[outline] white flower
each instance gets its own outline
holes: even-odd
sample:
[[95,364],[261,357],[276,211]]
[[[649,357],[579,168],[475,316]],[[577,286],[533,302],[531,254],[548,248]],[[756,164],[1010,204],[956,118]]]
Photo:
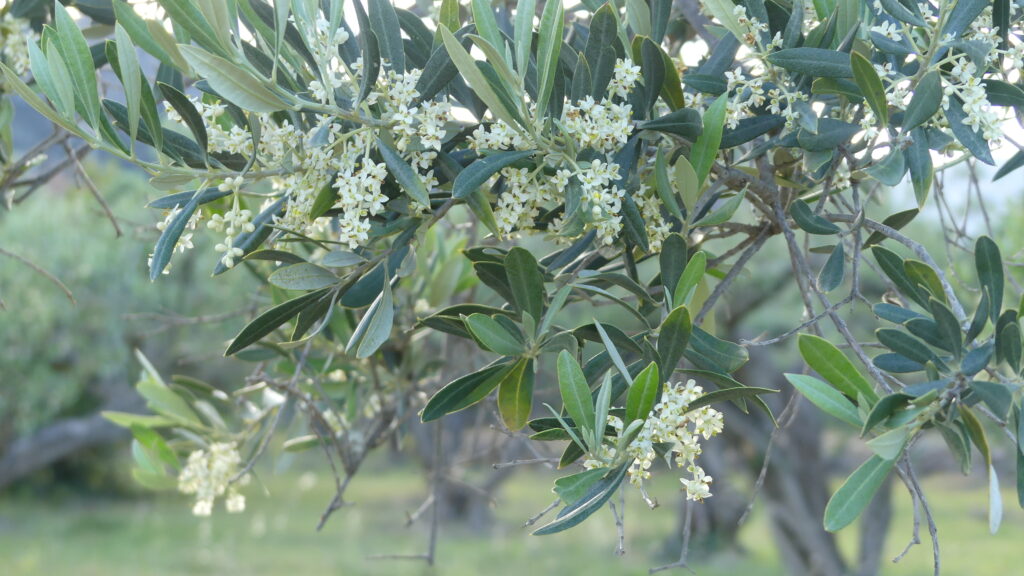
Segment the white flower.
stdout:
[[634,88],[641,75],[641,68],[628,59],[618,59],[615,64],[613,77],[609,83],[608,89],[613,94],[621,98],[626,98]]
[[[178,489],[181,493],[194,495],[196,499],[193,508],[193,514],[197,516],[209,516],[212,512],[213,504],[216,498],[227,495],[225,502],[228,513],[242,512],[245,507],[245,499],[230,482],[240,470],[241,458],[234,442],[211,444],[207,450],[196,450],[191,453],[178,478]],[[238,483],[244,485],[249,476],[244,476]]]
[[[694,410],[689,410],[689,405],[703,395],[703,389],[690,379],[687,383],[666,384],[661,401],[655,405],[635,439],[631,441],[626,450],[633,463],[628,471],[631,483],[638,486],[651,476],[649,470],[657,455],[654,448],[655,444],[668,444],[672,446],[665,457],[690,473],[690,477],[681,479],[689,499],[698,501],[711,496],[710,487],[712,480],[695,462],[701,451],[700,441],[720,434],[724,426],[722,413],[707,406]],[[607,466],[615,460],[615,451],[602,449],[601,454],[590,454],[589,467]],[[621,436],[624,424],[617,418],[608,418]]]
[[38,36],[31,27],[29,20],[15,17],[8,13],[0,21],[0,55],[5,63],[20,77],[30,70],[30,61],[28,43],[37,41]]
[[902,41],[902,35],[899,26],[894,22],[890,21],[886,21],[878,25],[872,26],[870,29],[871,32],[875,32],[886,38],[896,42]]

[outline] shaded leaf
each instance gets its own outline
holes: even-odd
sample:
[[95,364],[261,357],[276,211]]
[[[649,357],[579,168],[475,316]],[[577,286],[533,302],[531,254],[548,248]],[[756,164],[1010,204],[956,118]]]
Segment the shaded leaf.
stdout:
[[859,429],[863,426],[856,407],[852,402],[834,388],[822,381],[810,376],[795,374],[784,374],[788,381],[804,396],[822,411]]
[[895,460],[886,460],[877,456],[873,456],[852,473],[832,497],[826,506],[824,518],[824,528],[830,532],[835,532],[845,527],[854,521],[870,503],[895,464]]

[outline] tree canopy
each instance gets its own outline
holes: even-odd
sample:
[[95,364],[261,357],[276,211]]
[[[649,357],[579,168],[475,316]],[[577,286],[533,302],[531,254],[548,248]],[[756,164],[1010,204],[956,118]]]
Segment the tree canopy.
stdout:
[[[1024,506],[1019,285],[988,221],[982,183],[945,180],[954,167],[997,164],[996,180],[1024,165],[1010,131],[1023,106],[1024,37],[1018,4],[1005,0],[707,0],[598,2],[444,0],[417,11],[382,0],[158,0],[159,10],[143,12],[120,0],[13,0],[3,12],[0,186],[10,206],[35,190],[40,150],[15,151],[10,133],[15,100],[51,121],[73,164],[76,141],[144,169],[165,196],[151,203],[160,235],[147,260],[151,279],[158,283],[184,251],[210,250],[214,277],[245,267],[266,280],[264,307],[226,347],[224,354],[254,364],[253,375],[229,396],[210,384],[183,378],[165,379],[149,365],[137,387],[153,414],[108,414],[134,434],[135,478],[148,486],[195,494],[195,514],[209,514],[222,496],[229,512],[244,510],[244,482],[286,413],[296,408],[308,422],[308,434],[284,442],[289,451],[322,447],[338,478],[338,491],[320,524],[343,504],[345,487],[368,453],[401,431],[410,417],[432,422],[494,397],[504,431],[563,445],[558,513],[533,533],[550,535],[582,523],[627,483],[641,490],[659,458],[675,468],[688,499],[701,502],[715,491],[701,464],[701,443],[729,426],[717,404],[768,412],[764,397],[778,391],[746,385],[732,376],[748,360],[747,348],[795,341],[808,370],[785,377],[802,397],[864,438],[872,454],[831,497],[822,522],[832,532],[852,524],[890,474],[904,482],[935,539],[937,530],[907,454],[921,435],[939,435],[965,471],[976,448],[991,479],[990,528],[998,530],[1003,505],[986,431],[1005,432],[1016,449],[1018,494]],[[784,251],[803,311],[783,334],[737,343],[715,328],[729,290],[773,245]],[[445,369],[445,356],[464,344],[483,351],[490,362],[457,375]],[[900,231],[927,208],[936,211],[942,239],[911,238]],[[888,214],[888,198],[906,185],[917,207]],[[193,246],[193,231],[202,225],[218,233],[215,246]],[[947,247],[944,265],[928,252],[936,240]]]

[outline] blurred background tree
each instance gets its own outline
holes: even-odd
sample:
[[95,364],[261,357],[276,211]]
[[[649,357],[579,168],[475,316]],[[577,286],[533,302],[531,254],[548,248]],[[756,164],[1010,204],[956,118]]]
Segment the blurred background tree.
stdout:
[[[208,263],[191,256],[180,259],[174,277],[154,284],[146,277],[146,247],[158,234],[150,222],[154,211],[144,207],[147,198],[156,196],[142,178],[110,160],[90,166],[92,175],[108,193],[107,199],[127,237],[118,239],[108,221],[100,231],[92,227],[103,213],[93,198],[68,173],[52,181],[45,190],[9,212],[0,210],[0,246],[59,277],[75,297],[72,304],[50,280],[15,258],[0,258],[1,295],[7,308],[0,323],[0,490],[17,481],[36,488],[50,479],[81,488],[112,490],[127,487],[109,482],[125,475],[111,458],[120,451],[107,448],[116,441],[121,448],[131,435],[99,415],[102,410],[139,411],[144,405],[131,386],[140,369],[131,351],[141,349],[160,367],[231,387],[244,378],[244,367],[214,360],[223,341],[231,335],[231,318],[248,315],[256,304],[231,296],[235,289],[248,294],[258,280],[243,273],[227,278],[231,291],[214,290],[212,284],[203,280]],[[195,242],[208,241],[200,230]]]

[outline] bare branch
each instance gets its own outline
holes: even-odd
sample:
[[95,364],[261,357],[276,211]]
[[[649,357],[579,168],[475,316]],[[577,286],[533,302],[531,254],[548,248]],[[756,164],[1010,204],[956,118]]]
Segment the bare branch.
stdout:
[[27,259],[19,255],[2,248],[0,248],[0,254],[18,261],[30,268],[47,279],[61,289],[73,305],[77,303],[70,289],[54,275]]

